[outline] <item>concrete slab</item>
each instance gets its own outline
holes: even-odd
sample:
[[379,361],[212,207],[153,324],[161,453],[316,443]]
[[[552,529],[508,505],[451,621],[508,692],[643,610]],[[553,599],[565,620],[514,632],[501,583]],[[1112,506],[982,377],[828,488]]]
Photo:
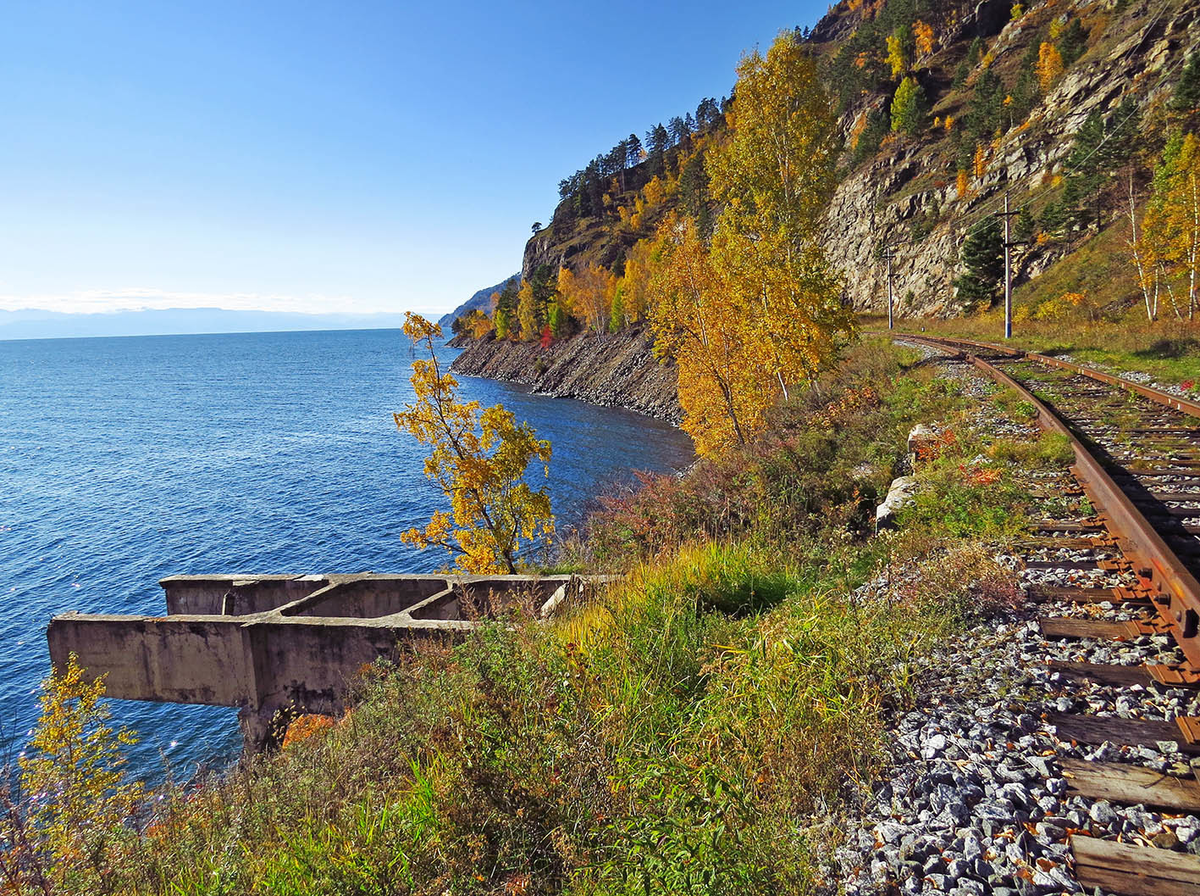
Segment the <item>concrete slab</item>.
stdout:
[[341,715],[353,680],[369,665],[382,658],[392,658],[422,639],[454,640],[513,604],[536,610],[570,593],[575,600],[616,577],[393,575],[367,573],[356,575],[266,575],[174,576],[162,580],[169,615],[161,617],[67,613],[54,618],[46,629],[51,661],[61,667],[73,652],[79,664],[96,676],[106,675],[106,694],[116,698],[238,707],[248,751],[265,747],[279,727],[271,723],[280,712]]

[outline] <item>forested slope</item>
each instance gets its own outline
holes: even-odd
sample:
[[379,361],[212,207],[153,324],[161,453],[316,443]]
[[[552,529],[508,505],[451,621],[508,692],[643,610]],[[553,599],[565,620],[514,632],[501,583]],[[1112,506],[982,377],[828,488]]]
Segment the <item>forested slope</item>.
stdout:
[[[1009,192],[1016,281],[1028,282],[1111,226],[1127,229],[1130,187],[1139,227],[1169,133],[1195,130],[1197,67],[1186,62],[1200,44],[1196,0],[1014,3],[1009,0],[966,3],[955,0],[842,0],[813,29],[796,32],[814,57],[836,106],[842,145],[837,184],[825,216],[822,236],[830,261],[842,275],[845,299],[859,310],[882,310],[886,304],[886,247],[892,247],[895,298],[904,313],[949,315],[984,307],[998,297],[997,260],[969,269],[963,247],[973,227],[986,232],[985,256],[995,256],[1003,194]],[[576,328],[614,330],[642,319],[653,238],[664,218],[675,213],[693,218],[706,237],[720,207],[709,190],[708,151],[722,141],[737,104],[734,97],[701,100],[697,108],[623,139],[560,183],[561,200],[548,225],[534,234],[525,248],[521,276],[530,287],[528,323],[539,333],[553,318],[560,269],[570,270]],[[1140,299],[1133,255],[1100,300],[1126,306]],[[517,321],[519,298],[515,288],[502,307]],[[571,332],[565,320],[554,329]]]

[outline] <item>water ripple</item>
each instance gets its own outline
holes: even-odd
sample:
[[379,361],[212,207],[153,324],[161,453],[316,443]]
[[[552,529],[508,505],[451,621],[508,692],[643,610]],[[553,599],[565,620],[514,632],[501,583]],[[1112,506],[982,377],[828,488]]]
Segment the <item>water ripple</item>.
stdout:
[[[66,611],[163,613],[160,579],[166,575],[229,572],[296,573],[429,571],[444,561],[401,544],[397,533],[424,521],[439,502],[421,474],[421,450],[395,429],[390,414],[410,399],[407,346],[397,330],[0,342],[0,700],[0,736],[20,739],[37,719],[36,687],[48,668],[43,630],[53,614]],[[464,377],[463,391],[486,404],[501,401],[555,444],[551,473],[553,504],[563,526],[579,523],[580,508],[603,487],[637,469],[674,470],[691,461],[689,440],[668,426],[630,413],[529,395],[525,389]],[[144,738],[131,759],[137,772],[157,777],[165,754],[177,774],[190,774],[200,763],[225,762],[237,749],[238,737],[231,709],[115,702],[118,721],[136,727]]]

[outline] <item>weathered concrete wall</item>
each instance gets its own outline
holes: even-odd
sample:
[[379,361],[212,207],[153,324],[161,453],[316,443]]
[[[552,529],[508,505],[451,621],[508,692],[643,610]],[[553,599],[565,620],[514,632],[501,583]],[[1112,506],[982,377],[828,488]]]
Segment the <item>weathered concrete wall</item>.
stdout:
[[414,576],[399,580],[394,577],[378,577],[367,575],[348,581],[340,581],[336,578],[326,588],[319,590],[288,606],[281,608],[281,613],[286,616],[377,618],[401,613],[437,594],[449,591],[452,585],[445,577],[429,576]]
[[254,693],[249,646],[244,631],[244,620],[235,617],[181,616],[164,618],[67,614],[52,619],[47,634],[52,663],[61,667],[73,652],[82,666],[96,674],[107,673],[106,690],[110,696],[127,699],[234,706],[246,705]]
[[293,602],[331,583],[325,576],[264,575],[260,576],[175,576],[160,580],[166,594],[167,614],[242,615],[269,611]]
[[257,749],[271,734],[271,720],[279,710],[341,714],[351,681],[377,659],[393,657],[420,639],[456,639],[504,606],[522,602],[536,609],[567,590],[568,583],[581,581],[572,576],[396,576],[365,574],[353,576],[173,577],[162,581],[171,615],[158,617],[67,614],[53,618],[46,632],[51,659],[60,668],[73,652],[81,665],[95,675],[107,674],[107,694],[115,698],[233,706],[239,707],[248,747]]

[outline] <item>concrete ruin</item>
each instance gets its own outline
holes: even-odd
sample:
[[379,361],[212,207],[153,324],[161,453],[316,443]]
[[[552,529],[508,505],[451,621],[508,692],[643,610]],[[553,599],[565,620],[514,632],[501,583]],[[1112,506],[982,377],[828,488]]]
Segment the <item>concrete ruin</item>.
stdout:
[[453,640],[514,605],[548,616],[566,601],[607,582],[611,577],[390,575],[368,573],[356,575],[175,576],[163,579],[168,615],[164,617],[67,613],[53,618],[47,631],[51,662],[62,668],[72,653],[92,675],[106,675],[106,693],[113,698],[237,707],[247,750],[257,751],[281,735],[280,720],[294,713],[342,714],[352,683],[370,663],[395,656],[424,639]]

